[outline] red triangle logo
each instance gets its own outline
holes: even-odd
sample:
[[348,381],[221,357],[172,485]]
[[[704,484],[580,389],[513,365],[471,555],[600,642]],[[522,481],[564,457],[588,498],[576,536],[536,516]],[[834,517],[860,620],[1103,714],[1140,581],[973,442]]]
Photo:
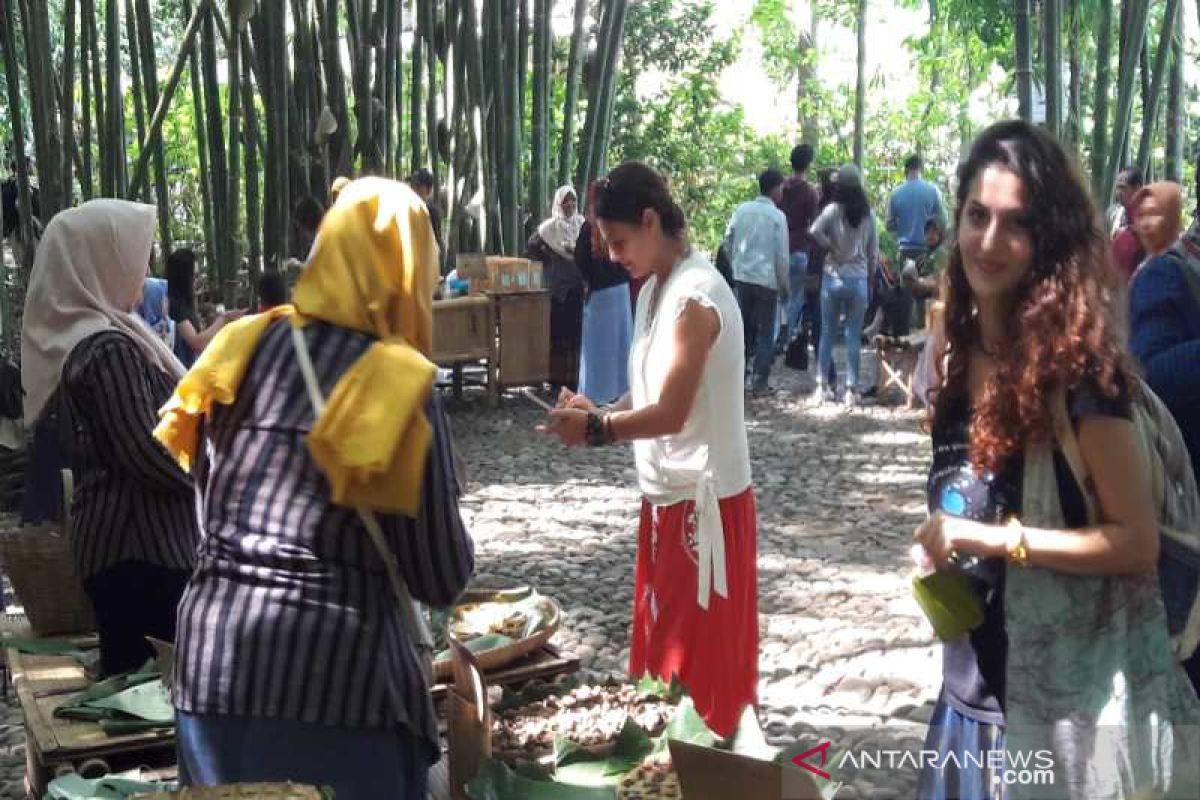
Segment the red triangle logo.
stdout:
[[823,770],[809,763],[808,759],[813,756],[819,754],[820,756],[820,766],[824,767],[828,758],[828,752],[832,742],[827,741],[797,756],[792,759],[792,763],[826,780],[831,780],[831,775]]

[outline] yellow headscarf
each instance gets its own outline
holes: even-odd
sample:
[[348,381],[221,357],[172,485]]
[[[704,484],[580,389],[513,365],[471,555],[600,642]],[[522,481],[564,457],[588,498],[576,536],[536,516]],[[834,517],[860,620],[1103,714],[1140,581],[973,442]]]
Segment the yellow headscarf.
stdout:
[[290,316],[297,327],[315,319],[374,336],[378,339],[338,381],[308,440],[311,456],[330,481],[335,504],[414,515],[420,503],[424,467],[432,434],[424,409],[437,369],[428,359],[432,336],[432,297],[438,253],[424,202],[404,184],[380,178],[362,178],[347,185],[322,222],[314,254],[293,291],[294,303],[228,324],[205,349],[165,407],[155,435],[188,470],[199,445],[199,421],[216,403],[232,404],[262,334],[277,319]]

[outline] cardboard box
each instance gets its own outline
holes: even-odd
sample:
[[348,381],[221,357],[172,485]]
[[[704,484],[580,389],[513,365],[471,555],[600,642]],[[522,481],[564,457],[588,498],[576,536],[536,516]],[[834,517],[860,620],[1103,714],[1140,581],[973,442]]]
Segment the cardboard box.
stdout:
[[683,800],[813,800],[822,800],[822,796],[814,780],[802,770],[707,747],[688,744],[682,741],[670,740],[669,745],[673,767],[680,780]]

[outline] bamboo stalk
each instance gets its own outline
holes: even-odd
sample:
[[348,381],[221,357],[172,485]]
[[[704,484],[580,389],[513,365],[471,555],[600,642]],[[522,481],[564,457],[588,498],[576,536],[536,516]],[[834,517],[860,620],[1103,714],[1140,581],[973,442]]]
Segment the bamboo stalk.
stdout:
[[1032,88],[1032,68],[1030,22],[1030,0],[1015,0],[1014,23],[1016,70],[1016,81],[1018,93],[1019,118],[1031,122],[1033,111]]
[[60,139],[60,122],[57,115],[56,90],[53,79],[54,71],[51,57],[48,12],[44,2],[25,6],[22,29],[25,46],[30,112],[36,150],[39,162],[39,203],[42,221],[47,223],[66,203],[61,179],[64,154]]
[[1044,81],[1046,101],[1046,128],[1056,136],[1060,135],[1062,119],[1061,40],[1061,0],[1043,0],[1043,27]]
[[108,140],[105,145],[108,156],[109,178],[109,188],[106,194],[116,197],[126,195],[126,160],[125,128],[120,51],[120,4],[115,0],[110,0],[106,4],[106,64]]
[[110,152],[107,147],[111,129],[108,122],[107,101],[104,83],[105,79],[101,66],[99,29],[94,0],[84,0],[86,6],[91,12],[85,17],[89,28],[89,39],[91,47],[93,94],[96,112],[96,122],[95,131],[98,150],[97,159],[99,169],[100,195],[111,195],[109,160]]
[[616,38],[614,59],[610,85],[604,97],[604,106],[601,118],[602,123],[600,145],[598,153],[599,159],[596,169],[593,173],[593,177],[608,173],[608,154],[611,142],[616,90],[616,85],[622,60],[622,47],[624,28],[628,5],[627,0],[619,0],[619,9],[613,34]]
[[94,192],[92,150],[92,119],[90,54],[91,50],[90,35],[86,10],[91,0],[81,0],[80,15],[80,39],[81,45],[79,54],[80,68],[81,108],[82,162],[80,174],[81,195],[84,201],[90,200]]
[[550,47],[551,28],[550,23],[551,3],[547,0],[535,0],[533,26],[533,58],[534,64],[532,100],[532,157],[529,193],[529,207],[535,215],[543,213],[548,206],[549,152],[548,138],[550,77],[551,66]]
[[398,80],[397,61],[400,45],[400,17],[402,4],[398,2],[385,2],[383,12],[385,16],[385,43],[381,65],[383,83],[382,92],[385,108],[383,137],[385,157],[385,173],[391,177],[396,177],[397,159],[396,143],[397,137],[396,113],[399,101],[396,88],[403,82]]
[[72,206],[74,197],[73,156],[77,150],[74,128],[75,103],[74,96],[77,22],[76,0],[64,0],[64,43],[62,65],[60,72],[62,85],[58,94],[59,100],[61,128],[61,138],[64,150],[62,181],[64,206]]
[[[202,203],[202,215],[204,230],[204,252],[210,261],[216,247],[214,226],[215,216],[213,207],[212,174],[209,168],[208,147],[205,120],[199,48],[194,42],[191,47],[185,47],[180,53],[187,52],[190,65],[190,77],[193,100],[193,119],[198,160],[200,169],[198,177]],[[207,15],[209,0],[199,0],[194,16],[191,5],[191,0],[183,0],[183,11],[186,18],[195,18],[197,31],[193,31],[193,38]],[[170,93],[164,92],[164,98],[168,97]]]
[[1151,88],[1148,97],[1144,98],[1145,111],[1143,118],[1142,134],[1136,163],[1144,175],[1149,172],[1151,157],[1163,90],[1169,78],[1167,68],[1168,60],[1180,10],[1180,0],[1167,0],[1157,48],[1154,59]]
[[[135,9],[137,25],[137,39],[143,70],[142,82],[148,109],[153,109],[150,124],[152,128],[160,102],[160,88],[158,83],[157,60],[154,43],[153,26],[148,0],[136,0]],[[155,180],[154,191],[158,214],[160,240],[164,252],[169,253],[173,246],[167,184],[166,164],[161,134],[152,136],[148,132],[140,139],[142,150],[149,149],[154,162]],[[138,189],[136,182],[138,166],[144,162],[141,153],[134,169],[134,177],[131,181],[131,191],[136,193]]]
[[1097,62],[1094,90],[1092,139],[1090,159],[1091,163],[1091,184],[1093,193],[1102,207],[1107,206],[1108,198],[1101,195],[1108,152],[1109,121],[1108,117],[1111,73],[1112,4],[1110,0],[1104,0],[1099,5],[1096,58]]
[[[337,0],[318,0],[318,4],[325,2],[324,13],[318,15],[322,31],[322,54],[325,68],[327,101],[338,124],[338,130],[330,137],[329,146],[332,171],[337,175],[346,175],[350,172],[349,125],[344,79],[342,73],[339,46]],[[321,187],[323,191],[329,187]]]
[[[0,48],[3,52],[8,100],[8,112],[11,123],[18,192],[19,219],[18,224],[21,240],[28,245],[33,241],[33,218],[29,166],[26,150],[24,119],[15,36],[14,16],[10,3],[15,0],[0,0]],[[33,248],[28,246],[19,250],[14,248],[19,268],[18,290],[27,285],[32,263]]]
[[209,167],[211,171],[210,188],[213,205],[214,232],[220,230],[214,241],[214,252],[206,254],[208,271],[211,281],[210,288],[219,289],[222,284],[228,253],[229,233],[225,228],[227,218],[229,174],[218,73],[214,5],[210,3],[200,29],[201,70],[204,87],[206,133],[208,144]]
[[433,5],[436,0],[418,0],[418,6],[421,16],[420,22],[425,43],[424,49],[427,87],[426,98],[426,134],[428,142],[429,166],[434,176],[435,185],[439,185],[441,173],[441,158],[438,133],[437,70],[438,56],[435,37]]
[[[136,141],[140,143],[146,140],[145,99],[143,88],[143,75],[136,28],[133,0],[125,0],[124,18],[128,51],[132,76],[131,85],[136,134]],[[134,189],[130,194],[143,202],[149,202],[148,191]]]
[[240,62],[240,40],[241,26],[238,9],[238,0],[230,0],[227,5],[231,35],[226,54],[227,67],[228,167],[228,185],[225,218],[228,241],[227,250],[226,279],[221,288],[224,302],[231,307],[238,301],[235,292],[237,277],[241,261],[240,175],[241,163],[240,145],[241,141],[239,112],[241,67]]
[[507,13],[506,38],[506,62],[503,77],[507,85],[503,159],[505,196],[504,221],[509,255],[517,255],[525,245],[520,209],[521,183],[520,145],[523,117],[521,104],[523,75],[520,71],[521,61],[519,27],[519,13],[513,14],[515,3],[523,3],[523,0],[508,0],[506,7]]
[[[562,186],[571,180],[571,166],[574,160],[575,140],[575,115],[584,54],[584,26],[587,14],[588,0],[575,0],[574,24],[569,53],[566,80],[566,91],[563,109],[562,137],[560,146],[557,175],[557,183]],[[579,185],[578,190],[581,194],[581,200],[586,193],[587,187]]]
[[1174,32],[1171,43],[1171,64],[1168,94],[1166,141],[1166,153],[1164,175],[1165,180],[1182,183],[1183,177],[1184,144],[1186,137],[1186,106],[1184,76],[1184,51],[1181,31],[1177,28]]
[[1134,82],[1138,65],[1137,55],[1145,44],[1149,0],[1131,0],[1128,20],[1123,32],[1125,52],[1130,56],[1122,62],[1118,83],[1118,97],[1116,109],[1113,148],[1110,155],[1099,197],[1103,199],[1111,197],[1117,173],[1123,163],[1129,140],[1134,94]]
[[410,144],[411,152],[410,171],[414,172],[423,165],[422,123],[423,106],[422,93],[423,51],[424,47],[420,30],[422,16],[420,12],[420,5],[423,0],[413,0],[414,8],[414,26],[411,62],[410,121]]
[[[150,156],[156,149],[161,151],[161,130],[184,68],[191,61],[193,66],[193,93],[196,98],[200,98],[196,61],[195,44],[196,36],[205,12],[212,0],[200,0],[194,12],[190,11],[190,0],[184,3],[185,13],[190,15],[183,37],[181,46],[172,69],[159,97],[136,163],[129,186],[135,193],[141,186]],[[203,115],[197,115],[195,120],[198,124],[203,120]]]
[[[257,140],[256,134],[259,126],[251,77],[251,69],[248,59],[243,59],[243,78],[241,82],[243,113],[245,120],[245,128],[251,135],[246,135],[244,148],[246,183],[246,227],[249,257],[248,275],[253,291],[257,292],[258,279],[262,271],[262,240],[261,197]],[[243,34],[244,39],[249,37]]]

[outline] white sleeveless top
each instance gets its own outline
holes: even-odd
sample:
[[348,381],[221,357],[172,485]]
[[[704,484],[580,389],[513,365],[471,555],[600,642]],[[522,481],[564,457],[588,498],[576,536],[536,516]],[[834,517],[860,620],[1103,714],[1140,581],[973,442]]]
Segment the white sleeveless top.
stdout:
[[629,365],[632,406],[636,411],[658,401],[675,353],[675,321],[691,299],[717,312],[721,329],[710,352],[691,412],[679,434],[634,441],[640,489],[652,505],[669,505],[695,499],[698,519],[697,534],[700,563],[700,606],[707,608],[709,585],[725,596],[724,544],[718,499],[736,496],[751,486],[751,472],[744,416],[744,342],[742,317],[734,294],[719,272],[702,256],[692,249],[675,267],[659,293],[657,276],[650,278],[639,293]]

